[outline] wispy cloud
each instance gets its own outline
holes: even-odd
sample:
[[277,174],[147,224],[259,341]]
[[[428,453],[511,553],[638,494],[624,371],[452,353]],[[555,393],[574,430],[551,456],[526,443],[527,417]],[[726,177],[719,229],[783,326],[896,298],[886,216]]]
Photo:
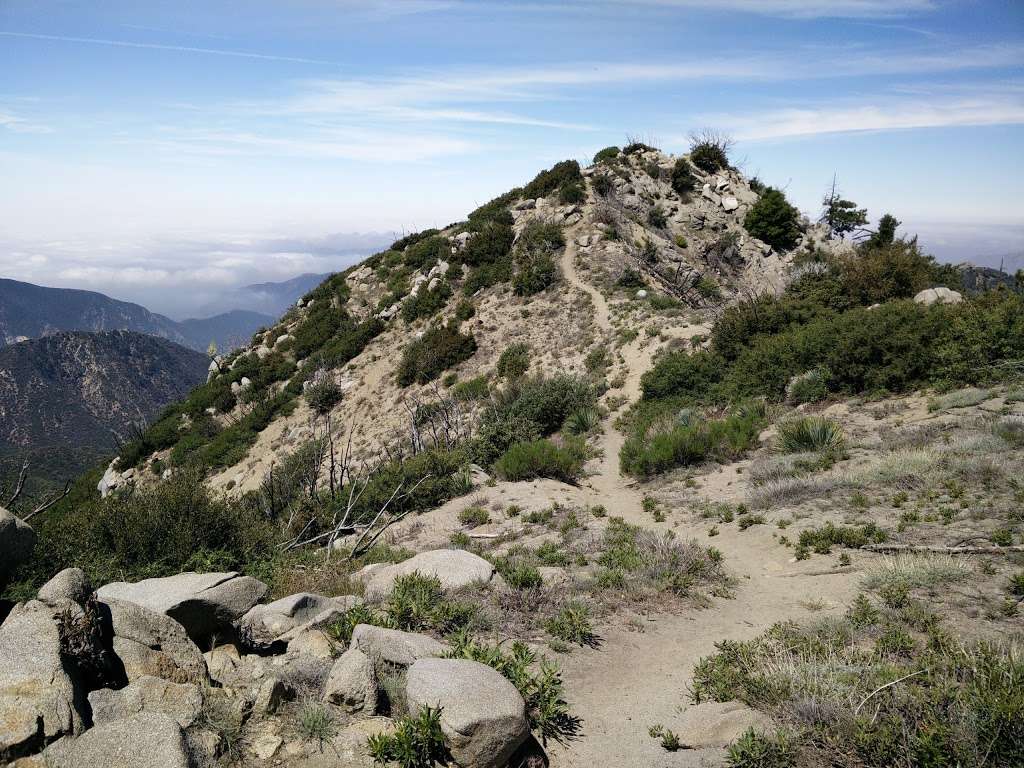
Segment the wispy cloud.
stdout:
[[967,126],[1024,125],[1024,95],[1011,91],[986,95],[938,97],[921,100],[889,99],[868,103],[835,103],[751,113],[703,115],[704,122],[724,128],[740,140],[762,140],[794,138],[823,134]]
[[121,40],[32,33],[16,31],[0,31],[0,36],[48,41],[156,50],[190,53],[272,61],[322,65],[336,65],[336,62],[306,58],[222,49]]
[[14,114],[4,112],[0,112],[0,127],[18,133],[52,133],[53,129],[48,126],[36,123]]
[[822,18],[888,18],[935,11],[938,4],[933,0],[609,0],[622,5],[644,5],[671,8],[742,12],[799,19]]

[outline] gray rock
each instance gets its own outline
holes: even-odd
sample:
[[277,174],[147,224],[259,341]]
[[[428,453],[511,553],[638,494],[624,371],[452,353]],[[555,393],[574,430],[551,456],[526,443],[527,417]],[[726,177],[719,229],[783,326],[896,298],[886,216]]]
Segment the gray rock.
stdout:
[[722,208],[726,211],[733,211],[739,208],[739,202],[736,197],[730,197],[723,197],[721,201]]
[[927,306],[937,303],[944,304],[955,304],[960,303],[963,299],[963,295],[946,287],[942,286],[923,290],[914,296],[914,302]]
[[369,625],[362,624],[356,626],[353,631],[351,646],[362,651],[371,658],[378,657],[391,663],[403,666],[409,666],[419,659],[439,656],[447,651],[447,646],[428,636]]
[[325,685],[323,698],[330,703],[345,707],[350,713],[361,712],[372,714],[376,711],[378,697],[378,685],[374,666],[369,657],[357,648],[353,647],[348,650],[337,659],[332,667]]
[[94,724],[99,725],[123,719],[142,712],[167,714],[185,729],[199,720],[203,704],[203,697],[200,687],[191,683],[175,683],[156,677],[144,676],[135,680],[122,690],[102,689],[91,692],[88,697]]
[[529,735],[525,702],[516,687],[493,668],[475,661],[455,659],[424,659],[414,663],[408,671],[406,692],[410,711],[416,711],[424,706],[441,707],[441,725],[455,761],[465,768],[501,768]]
[[276,677],[270,677],[262,682],[255,693],[253,704],[253,712],[264,715],[274,715],[285,702],[293,701],[296,697],[296,691],[292,685]]
[[443,549],[422,552],[400,563],[385,566],[372,572],[366,582],[365,594],[368,600],[380,599],[390,594],[397,577],[415,573],[440,578],[442,589],[449,591],[480,582],[489,582],[495,573],[495,567],[486,560],[465,550],[451,549]]
[[128,718],[96,726],[75,739],[64,739],[47,749],[45,755],[49,768],[176,768],[194,768],[184,733],[178,723],[168,715],[157,713],[140,713]]
[[91,586],[84,572],[78,568],[67,568],[58,573],[39,589],[38,599],[49,604],[54,605],[66,600],[80,604],[84,602],[92,591]]
[[21,564],[29,559],[36,542],[36,535],[32,528],[18,517],[0,506],[0,591],[6,586],[10,578]]
[[15,606],[0,628],[0,764],[5,764],[14,757],[36,751],[60,736],[78,733],[82,727],[82,702],[60,652],[60,640],[57,626],[50,608],[36,600]]
[[325,632],[315,629],[306,629],[290,640],[287,647],[289,653],[300,653],[328,659],[333,659],[335,651],[335,645]]
[[635,296],[636,299],[646,299],[649,293],[644,289],[637,289]]
[[136,583],[116,582],[101,587],[96,593],[101,600],[115,599],[127,601],[168,616],[179,622],[194,641],[201,642],[219,630],[227,628],[267,594],[268,587],[256,579],[233,572],[221,573],[189,573],[162,578],[147,579]]
[[191,682],[204,684],[209,682],[206,665],[201,653],[177,621],[136,604],[108,598],[105,603],[109,609],[114,633],[113,650],[123,664],[129,681],[148,675],[179,683]]
[[728,745],[750,728],[763,733],[772,731],[775,727],[769,717],[738,702],[709,702],[684,708],[673,729],[684,743],[695,748],[722,747]]

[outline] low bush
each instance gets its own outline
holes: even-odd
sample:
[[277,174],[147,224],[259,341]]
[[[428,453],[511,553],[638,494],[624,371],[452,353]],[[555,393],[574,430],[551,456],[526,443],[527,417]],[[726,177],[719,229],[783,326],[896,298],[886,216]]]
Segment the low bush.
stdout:
[[594,174],[591,178],[591,184],[593,189],[596,194],[602,197],[606,197],[611,193],[614,188],[614,183],[610,174],[604,172],[600,172]]
[[411,323],[419,319],[432,317],[444,307],[453,293],[450,284],[444,280],[440,280],[433,289],[429,289],[427,283],[423,283],[417,293],[406,298],[402,305],[401,312],[402,317],[407,323]]
[[452,396],[456,399],[462,401],[476,401],[481,400],[487,397],[489,393],[489,386],[487,378],[484,374],[465,381],[456,383],[451,390]]
[[568,160],[557,163],[550,169],[541,172],[528,184],[523,188],[522,193],[525,198],[537,198],[546,197],[564,185],[569,184],[581,184],[583,180],[579,165],[575,160]]
[[729,168],[728,152],[731,146],[731,140],[726,136],[713,131],[704,131],[691,137],[689,159],[695,166],[706,173],[712,173]]
[[667,225],[667,216],[664,208],[660,205],[655,205],[648,210],[647,219],[648,224],[658,229],[664,229]]
[[477,267],[499,263],[507,259],[511,251],[515,237],[510,221],[498,220],[491,220],[483,223],[477,231],[470,237],[460,255],[463,262],[471,267]]
[[720,419],[698,419],[685,423],[680,423],[665,429],[642,420],[625,442],[620,453],[620,467],[624,473],[636,476],[647,477],[665,472],[677,467],[699,464],[709,460],[733,460],[754,445],[766,422],[763,413],[736,411]]
[[403,256],[403,262],[413,270],[428,267],[436,263],[440,260],[447,260],[450,256],[450,245],[447,237],[439,235],[433,235],[418,240],[406,249]]
[[342,391],[338,384],[330,377],[325,377],[324,380],[308,388],[305,393],[306,400],[310,408],[319,415],[324,415],[342,400]]
[[524,343],[516,343],[507,347],[500,356],[496,364],[495,372],[499,377],[507,379],[519,379],[528,371],[530,364],[530,350],[528,345]]
[[373,734],[369,737],[366,744],[369,755],[379,764],[396,764],[404,768],[431,768],[436,765],[447,765],[451,761],[441,724],[442,709],[426,706],[414,715],[406,715],[397,719],[392,731]]
[[509,481],[521,481],[544,477],[560,480],[569,483],[575,483],[580,476],[585,458],[585,453],[582,446],[576,443],[571,443],[564,447],[559,447],[549,440],[541,439],[530,442],[514,444],[495,461],[494,468],[498,475]]
[[797,243],[800,237],[799,218],[799,211],[786,200],[785,195],[779,190],[768,187],[746,214],[743,225],[750,234],[777,249],[784,251],[792,249]]
[[621,151],[618,146],[610,146],[600,150],[594,155],[593,160],[595,164],[610,160],[616,159]]
[[402,386],[407,386],[413,383],[425,384],[435,379],[444,371],[471,357],[475,353],[477,346],[473,336],[461,334],[453,323],[446,325],[436,325],[427,330],[422,337],[409,343],[404,351],[396,373],[397,382]]
[[693,173],[689,161],[685,158],[679,158],[673,167],[671,175],[671,182],[672,189],[684,199],[695,189],[697,181]]
[[585,604],[573,601],[563,607],[558,614],[550,619],[545,626],[549,634],[558,639],[584,646],[594,646],[597,640],[591,619],[590,610]]
[[515,249],[515,258],[517,269],[513,282],[514,293],[521,296],[529,296],[544,290],[558,279],[558,269],[553,256],[566,245],[562,227],[559,223],[549,220],[533,219],[526,226],[520,236]]
[[786,453],[822,452],[841,453],[845,442],[842,427],[833,420],[823,417],[806,416],[786,420],[778,425],[779,442],[781,450]]

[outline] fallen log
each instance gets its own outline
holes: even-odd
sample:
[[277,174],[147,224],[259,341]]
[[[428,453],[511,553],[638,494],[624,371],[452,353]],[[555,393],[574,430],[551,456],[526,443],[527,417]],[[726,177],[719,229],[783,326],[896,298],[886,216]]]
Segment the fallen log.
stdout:
[[871,544],[861,547],[861,550],[882,553],[927,553],[957,555],[984,554],[1004,554],[1024,552],[1024,545],[1000,546],[956,546],[952,547],[894,544]]

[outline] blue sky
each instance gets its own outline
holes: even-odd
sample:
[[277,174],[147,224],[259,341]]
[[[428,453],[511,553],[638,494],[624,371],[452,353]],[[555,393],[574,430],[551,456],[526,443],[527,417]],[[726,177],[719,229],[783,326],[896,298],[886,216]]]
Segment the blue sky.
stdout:
[[382,238],[365,235],[443,225],[562,158],[587,159],[598,149],[636,135],[671,152],[684,151],[690,130],[714,125],[737,138],[735,158],[747,172],[784,189],[803,210],[814,212],[834,172],[843,191],[878,215],[891,210],[937,255],[951,259],[1024,251],[1024,2],[957,0],[607,0],[547,2],[480,0],[250,0],[243,2],[0,0],[0,209],[0,269],[4,276],[46,284],[92,288],[180,316],[196,310],[225,286],[338,268]]

